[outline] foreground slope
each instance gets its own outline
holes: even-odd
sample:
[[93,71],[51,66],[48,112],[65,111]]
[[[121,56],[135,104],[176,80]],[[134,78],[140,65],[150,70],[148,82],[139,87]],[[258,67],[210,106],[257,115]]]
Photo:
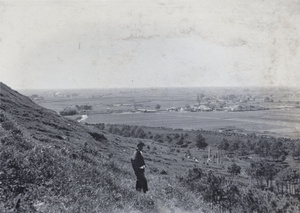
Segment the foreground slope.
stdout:
[[[106,140],[105,136],[101,133],[94,132],[77,122],[66,119],[56,114],[56,112],[38,106],[29,99],[1,83],[0,86],[0,119],[1,123],[0,130],[1,147],[0,164],[0,181],[1,187],[0,196],[1,200],[0,205],[1,212],[10,211],[17,211],[32,212],[36,211],[55,212],[57,208],[68,209],[68,203],[73,203],[73,208],[79,208],[80,204],[74,205],[83,196],[94,192],[88,192],[87,187],[93,188],[98,183],[103,171],[98,170],[93,166],[98,164],[103,158],[101,153],[105,147]],[[55,204],[57,201],[59,205]]]
[[98,210],[110,209],[114,207],[110,201],[115,199],[110,195],[116,190],[121,191],[113,179],[120,175],[127,176],[121,170],[115,171],[115,165],[106,159],[110,152],[106,152],[109,143],[103,134],[74,121],[69,120],[60,116],[55,112],[38,106],[29,99],[1,83],[0,88],[0,119],[1,123],[0,130],[0,186],[0,212],[7,212],[11,211],[22,212],[91,212],[91,209]]
[[129,162],[130,155],[139,139],[125,138],[111,134],[92,125],[86,125],[64,118],[53,111],[38,106],[28,98],[13,90],[1,82],[0,84],[0,207],[0,212],[175,212],[184,212],[184,205],[187,212],[191,212],[188,208],[191,202],[197,204],[194,209],[203,210],[197,197],[193,195],[185,197],[185,191],[179,187],[169,193],[171,180],[154,175],[148,176],[151,185],[151,191],[147,195],[139,194],[134,190],[135,179]]

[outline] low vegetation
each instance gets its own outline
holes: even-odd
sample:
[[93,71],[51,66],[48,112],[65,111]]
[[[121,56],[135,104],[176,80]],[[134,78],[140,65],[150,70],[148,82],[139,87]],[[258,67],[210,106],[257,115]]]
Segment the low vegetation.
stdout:
[[59,115],[66,116],[70,116],[75,115],[86,112],[86,111],[91,110],[92,110],[92,106],[88,105],[74,105],[76,106],[71,106],[65,107],[62,111],[58,112],[61,114]]
[[19,130],[17,126],[11,125],[8,131],[1,131],[2,136],[0,147],[0,163],[1,169],[0,178],[1,189],[0,193],[1,203],[0,207],[2,212],[7,212],[11,211],[20,212],[166,212],[171,209],[179,212],[199,209],[206,205],[201,206],[199,202],[200,198],[195,197],[193,194],[187,195],[185,187],[177,186],[176,180],[172,180],[168,177],[160,178],[156,174],[151,172],[147,177],[151,185],[151,192],[146,195],[135,193],[134,186],[135,178],[131,169],[128,165],[123,165],[117,162],[112,153],[102,151],[100,146],[93,146],[86,143],[74,148],[67,146],[56,149],[51,143],[46,146],[28,141],[24,138],[24,134]]

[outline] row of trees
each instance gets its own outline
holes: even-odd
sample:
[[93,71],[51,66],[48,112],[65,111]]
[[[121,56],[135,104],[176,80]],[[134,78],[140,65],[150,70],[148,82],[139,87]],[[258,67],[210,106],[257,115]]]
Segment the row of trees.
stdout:
[[[246,169],[246,172],[251,178],[256,180],[259,187],[263,189],[265,186],[269,188],[272,188],[273,186],[273,182],[278,172],[280,171],[281,167],[277,165],[276,164],[261,160],[261,161],[256,162],[252,162],[249,168]],[[264,180],[266,184],[263,183]]]
[[276,161],[280,161],[280,162],[284,161],[286,157],[288,154],[287,148],[282,141],[272,141],[265,139],[261,139],[253,141],[247,140],[248,141],[243,141],[238,139],[236,140],[230,141],[224,138],[223,138],[218,147],[219,150],[222,150],[234,152],[237,154],[242,155],[257,154],[262,157],[269,157],[271,160]]
[[197,133],[195,137],[194,137],[187,133],[183,134],[184,133],[178,134],[180,133],[153,133],[150,131],[145,131],[143,127],[138,126],[122,125],[106,125],[102,125],[98,127],[102,129],[107,129],[110,133],[115,134],[126,137],[131,137],[145,139],[151,139],[161,143],[166,142],[170,143],[173,142],[173,143],[182,147],[186,147],[194,141],[195,141],[197,148],[201,149],[205,149],[208,145],[204,137],[199,133]]
[[76,106],[71,106],[65,107],[62,111],[58,112],[61,114],[59,115],[66,116],[70,116],[78,114],[85,111],[92,110],[92,106],[88,105],[74,105]]
[[231,180],[227,180],[224,176],[220,176],[216,175],[211,171],[205,173],[199,168],[194,167],[188,171],[188,175],[184,177],[179,177],[179,181],[186,187],[193,191],[202,195],[204,201],[211,203],[215,206],[219,206],[231,212],[237,205],[240,197],[240,192],[237,185]]
[[291,168],[286,168],[278,173],[275,179],[276,189],[277,192],[281,194],[282,194],[286,193],[295,195],[295,194],[299,195],[300,193],[300,176],[299,171],[296,170]]
[[[199,168],[194,167],[194,168],[189,170],[187,175],[183,177],[179,177],[179,182],[190,190],[201,194],[203,200],[209,203],[219,212],[256,212],[293,212],[297,211],[297,201],[284,195],[279,198],[273,191],[264,191],[258,188],[252,187],[246,187],[232,178],[228,179],[221,175],[216,175],[214,172],[210,171],[206,173]],[[239,167],[236,165],[231,165],[231,169],[235,168],[234,171],[238,171]]]
[[[300,173],[295,169],[289,167],[285,168],[281,165],[276,164],[272,162],[270,162],[263,160],[259,160],[261,161],[252,162],[249,167],[245,170],[246,174],[251,178],[251,185],[255,185],[260,189],[267,189],[277,194],[287,194],[300,195]],[[234,163],[226,169],[233,176],[239,175],[241,171],[241,167]]]
[[118,126],[113,125],[109,125],[108,130],[110,133],[120,135],[126,137],[130,137],[139,138],[144,139],[142,138],[147,138],[147,136],[145,132],[142,127],[135,126],[123,125],[122,125],[120,129]]
[[297,141],[293,146],[293,150],[292,154],[295,160],[300,160],[300,141]]
[[[286,193],[291,194],[300,194],[300,175],[298,170],[292,169],[284,164],[280,164],[277,162],[283,162],[288,154],[288,150],[291,150],[295,159],[297,159],[298,153],[299,144],[295,143],[293,146],[293,150],[290,149],[289,145],[285,144],[280,140],[271,140],[260,138],[254,141],[253,142],[249,140],[245,141],[238,140],[230,141],[226,139],[222,140],[218,147],[220,150],[224,150],[227,152],[233,152],[237,154],[243,155],[256,154],[261,160],[251,162],[250,166],[245,171],[247,175],[251,178],[251,182],[260,189],[268,189],[272,191],[277,194],[282,194]],[[228,172],[232,174],[237,174],[238,170],[237,165],[233,165],[228,168]]]

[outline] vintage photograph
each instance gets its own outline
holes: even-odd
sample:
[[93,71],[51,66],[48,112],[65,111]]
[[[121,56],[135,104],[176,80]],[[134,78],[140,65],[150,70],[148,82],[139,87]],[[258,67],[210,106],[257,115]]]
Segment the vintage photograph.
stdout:
[[300,213],[300,0],[122,0],[0,0],[0,212],[9,213],[228,213]]

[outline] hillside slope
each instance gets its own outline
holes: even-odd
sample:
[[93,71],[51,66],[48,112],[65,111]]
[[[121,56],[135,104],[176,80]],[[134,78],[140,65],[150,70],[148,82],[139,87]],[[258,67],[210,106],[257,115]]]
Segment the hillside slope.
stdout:
[[[0,206],[1,212],[11,211],[32,212],[38,211],[47,212],[56,212],[56,208],[61,209],[61,204],[66,211],[67,209],[64,200],[80,198],[74,195],[80,194],[79,190],[85,187],[92,187],[99,182],[97,175],[101,175],[103,171],[94,170],[93,165],[101,165],[105,171],[105,166],[102,162],[104,159],[101,154],[107,145],[107,140],[101,132],[95,132],[91,129],[77,122],[69,120],[59,115],[55,112],[41,107],[37,105],[28,98],[13,90],[4,84],[0,82],[0,138],[1,142],[0,145],[0,184],[1,188],[0,193]],[[60,205],[54,204],[59,201]],[[88,184],[82,184],[86,182],[91,182]]]
[[63,117],[59,115],[55,112],[41,107],[33,102],[28,98],[11,89],[7,86],[0,82],[0,102],[1,116],[6,118],[6,126],[10,122],[12,124],[16,124],[19,128],[19,130],[32,140],[42,141],[48,143],[52,143],[59,147],[65,144],[74,144],[81,143],[87,141],[91,142],[95,139],[91,136],[94,135],[84,126],[75,121],[70,120]]
[[[13,90],[1,82],[0,84],[0,212],[175,212],[183,212],[189,208],[190,203],[197,203],[193,208],[198,210],[204,208],[194,195],[184,197],[185,191],[179,187],[174,188],[171,194],[166,191],[170,189],[170,179],[166,177],[159,177],[156,172],[147,176],[151,186],[150,192],[146,195],[137,193],[134,188],[135,179],[129,160],[136,145],[140,139],[126,138],[111,134],[92,125],[85,125],[65,118],[52,111],[39,106],[26,97]],[[168,163],[169,159],[160,159],[162,165]],[[147,161],[153,161],[148,155]],[[152,141],[145,141],[149,146]],[[150,164],[149,170],[153,169]]]
[[[110,186],[115,183],[111,179],[125,174],[121,171],[114,171],[115,165],[107,160],[109,155],[108,146],[108,141],[101,131],[96,131],[91,127],[87,127],[77,122],[65,118],[50,110],[41,107],[32,102],[30,99],[13,90],[4,84],[0,82],[0,141],[0,212],[7,212],[91,212],[90,209],[107,209],[112,208],[111,203],[106,200],[111,197],[112,190]],[[101,202],[95,203],[100,200]]]

